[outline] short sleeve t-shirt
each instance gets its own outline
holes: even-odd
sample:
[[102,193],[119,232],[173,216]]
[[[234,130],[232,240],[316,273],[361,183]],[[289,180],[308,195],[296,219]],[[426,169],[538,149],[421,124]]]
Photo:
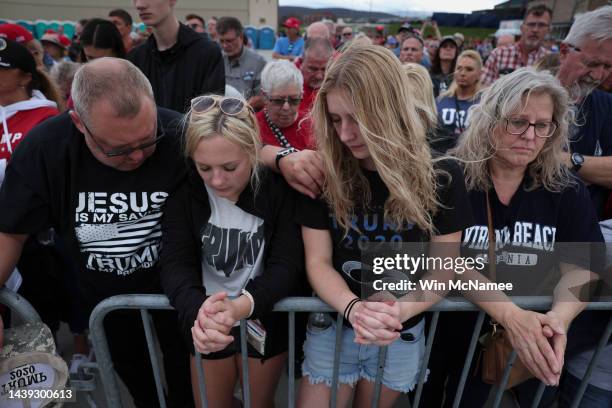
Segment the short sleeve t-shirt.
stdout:
[[202,252],[202,277],[208,295],[223,291],[227,292],[229,296],[238,296],[249,280],[261,274],[263,270],[264,238],[264,220],[243,210],[227,199],[218,196],[206,186],[211,212],[210,219],[201,232]]
[[276,42],[273,51],[281,55],[287,56],[288,55],[292,55],[297,57],[303,55],[304,40],[302,37],[298,37],[294,42],[291,42],[288,37],[279,37]]
[[451,84],[454,76],[453,72],[447,74],[442,73],[438,74],[430,74],[433,86],[433,91],[435,99],[441,94],[447,91]]
[[[570,151],[589,156],[612,156],[612,137],[610,137],[610,129],[612,129],[612,95],[599,90],[595,90],[589,95],[585,99],[578,107],[575,120],[575,124],[571,127],[570,134]],[[609,190],[602,186],[591,184],[588,188],[599,219],[603,218],[604,209]]]
[[459,137],[469,125],[469,108],[479,101],[473,99],[467,100],[463,100],[459,99],[454,96],[448,96],[439,99],[437,102],[439,132],[438,136],[444,139],[444,147],[437,150],[444,152],[449,149],[455,147]]
[[[508,204],[504,205],[499,199],[494,189],[489,190],[493,225],[495,231],[497,255],[497,282],[512,282],[514,287],[511,295],[551,295],[550,291],[559,279],[555,271],[559,260],[570,262],[593,261],[585,251],[585,246],[578,244],[571,246],[559,243],[581,243],[604,242],[586,187],[578,179],[576,185],[567,187],[562,192],[551,192],[542,187],[530,191],[526,190],[527,176]],[[469,195],[475,221],[473,225],[463,231],[462,241],[465,249],[470,252],[486,256],[488,245],[488,229],[486,199],[485,191],[470,191]],[[573,255],[580,257],[587,255],[586,259],[572,259]],[[576,253],[559,254],[559,251],[568,251]],[[544,282],[545,278],[549,280],[549,286]]]
[[15,234],[32,233],[53,226],[63,237],[80,268],[77,283],[85,299],[93,305],[105,297],[125,293],[154,293],[160,291],[157,264],[161,247],[161,219],[166,198],[179,185],[185,173],[185,162],[181,154],[179,124],[180,116],[175,112],[159,108],[158,121],[166,136],[157,144],[153,154],[138,168],[132,171],[120,171],[102,164],[93,155],[85,143],[84,137],[74,125],[67,112],[51,119],[31,131],[16,151],[8,168],[5,181],[0,192],[0,231]]
[[[390,193],[377,171],[362,170],[371,187],[372,199],[368,209],[364,209],[359,206],[355,208],[352,222],[353,226],[346,235],[343,229],[338,223],[330,207],[320,200],[313,200],[305,196],[301,197],[296,210],[296,222],[309,228],[329,230],[333,244],[333,266],[356,296],[361,296],[362,284],[361,275],[362,243],[379,242],[428,242],[431,237],[416,225],[407,223],[398,229],[384,219],[384,205]],[[450,175],[450,179],[444,174],[438,175],[438,200],[441,206],[433,218],[434,227],[439,235],[447,234],[460,231],[472,224],[472,217],[465,187],[463,174],[456,163],[449,161],[439,162],[438,168]],[[408,321],[413,323],[421,318],[417,316]]]

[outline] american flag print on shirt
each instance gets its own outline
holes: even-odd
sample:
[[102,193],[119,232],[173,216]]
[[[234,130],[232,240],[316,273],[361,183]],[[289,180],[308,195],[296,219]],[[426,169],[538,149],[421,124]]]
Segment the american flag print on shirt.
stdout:
[[127,276],[140,269],[152,268],[158,260],[161,247],[161,227],[162,207],[167,196],[166,192],[113,193],[99,192],[79,193],[79,201],[76,211],[75,231],[81,252],[86,256],[86,267],[91,270],[112,273],[118,276]]

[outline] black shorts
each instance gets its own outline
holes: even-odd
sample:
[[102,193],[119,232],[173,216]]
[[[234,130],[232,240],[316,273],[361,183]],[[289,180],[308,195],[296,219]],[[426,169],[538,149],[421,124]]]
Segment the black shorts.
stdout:
[[[288,329],[287,314],[283,313],[270,313],[261,321],[266,330],[266,340],[264,353],[263,355],[247,342],[247,352],[249,357],[265,360],[280,354],[288,350]],[[217,360],[226,358],[241,353],[240,337],[240,326],[236,326],[231,330],[230,334],[234,337],[234,341],[221,351],[211,353],[206,355],[202,354],[202,358],[208,360]]]

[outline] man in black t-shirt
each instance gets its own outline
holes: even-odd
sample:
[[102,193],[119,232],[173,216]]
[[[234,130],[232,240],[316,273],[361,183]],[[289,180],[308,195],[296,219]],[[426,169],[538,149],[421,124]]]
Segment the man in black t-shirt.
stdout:
[[[62,236],[80,269],[75,282],[79,292],[78,307],[89,314],[98,302],[111,295],[137,293],[161,293],[157,263],[161,246],[161,231],[160,220],[165,199],[184,177],[185,171],[180,152],[179,114],[156,107],[150,83],[136,67],[126,60],[103,58],[82,66],[75,76],[71,92],[75,110],[54,117],[32,130],[15,152],[0,193],[0,284],[5,282],[13,268],[28,234],[52,227]],[[117,312],[109,315],[104,321],[114,366],[130,390],[137,406],[148,407],[157,406],[155,387],[139,315],[131,312]],[[170,406],[192,406],[187,351],[181,343],[175,312],[162,312],[154,318],[164,355]]]

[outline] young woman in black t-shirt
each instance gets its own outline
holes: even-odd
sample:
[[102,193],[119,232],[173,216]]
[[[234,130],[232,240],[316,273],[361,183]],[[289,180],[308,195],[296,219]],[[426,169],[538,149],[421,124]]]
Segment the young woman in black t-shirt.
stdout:
[[[401,392],[409,392],[416,385],[425,348],[423,312],[441,298],[433,294],[430,298],[418,291],[411,292],[399,301],[362,300],[362,290],[368,290],[367,268],[360,266],[363,244],[409,242],[451,243],[451,254],[458,255],[461,230],[470,225],[471,215],[460,170],[449,162],[433,163],[426,140],[426,132],[405,81],[397,81],[405,75],[397,58],[386,48],[368,45],[355,45],[348,48],[329,68],[313,109],[317,146],[323,158],[325,177],[322,200],[316,201],[303,195],[295,215],[302,226],[308,278],[318,296],[340,313],[344,313],[347,323],[343,326],[338,398],[339,406],[346,406],[356,384],[356,406],[368,404],[372,397],[378,359],[378,346],[389,345],[382,380],[380,407],[391,407]],[[329,402],[334,352],[335,326],[310,325],[307,335],[302,381],[298,399],[299,407],[327,406]]]
[[[202,354],[208,404],[212,407],[229,407],[233,405],[234,387],[240,376],[241,367],[239,320],[249,318],[249,327],[257,327],[260,341],[248,342],[251,403],[255,407],[272,407],[276,387],[286,360],[287,340],[286,319],[269,313],[275,302],[294,293],[303,271],[302,246],[298,227],[293,220],[293,192],[281,177],[258,166],[260,143],[255,116],[245,102],[239,99],[203,96],[194,99],[187,118],[185,152],[189,159],[189,171],[187,179],[167,200],[164,210],[161,263],[162,286],[179,314],[179,318],[186,341]],[[192,380],[194,395],[198,401],[198,391],[194,357],[192,356]]]
[[[487,204],[491,210],[491,224],[495,234],[497,281],[514,282],[514,290],[508,295],[545,295],[537,290],[551,274],[546,271],[559,269],[561,275],[552,281],[548,295],[553,295],[553,305],[546,314],[523,310],[510,301],[492,302],[477,302],[488,314],[503,326],[520,359],[535,377],[550,385],[557,385],[561,374],[569,325],[585,305],[573,295],[580,286],[595,277],[587,270],[594,262],[588,260],[590,248],[576,244],[572,246],[563,243],[580,243],[603,242],[593,207],[583,183],[572,175],[564,157],[568,156],[568,92],[550,74],[525,67],[501,78],[483,92],[480,103],[471,109],[471,125],[461,139],[455,153],[464,163],[465,178],[474,214],[475,224],[463,232],[463,243],[467,249],[486,253],[489,242]],[[518,395],[521,406],[531,404],[535,388]],[[468,388],[464,394],[472,406],[480,403],[472,399]],[[482,403],[486,400],[486,393],[481,393]]]

